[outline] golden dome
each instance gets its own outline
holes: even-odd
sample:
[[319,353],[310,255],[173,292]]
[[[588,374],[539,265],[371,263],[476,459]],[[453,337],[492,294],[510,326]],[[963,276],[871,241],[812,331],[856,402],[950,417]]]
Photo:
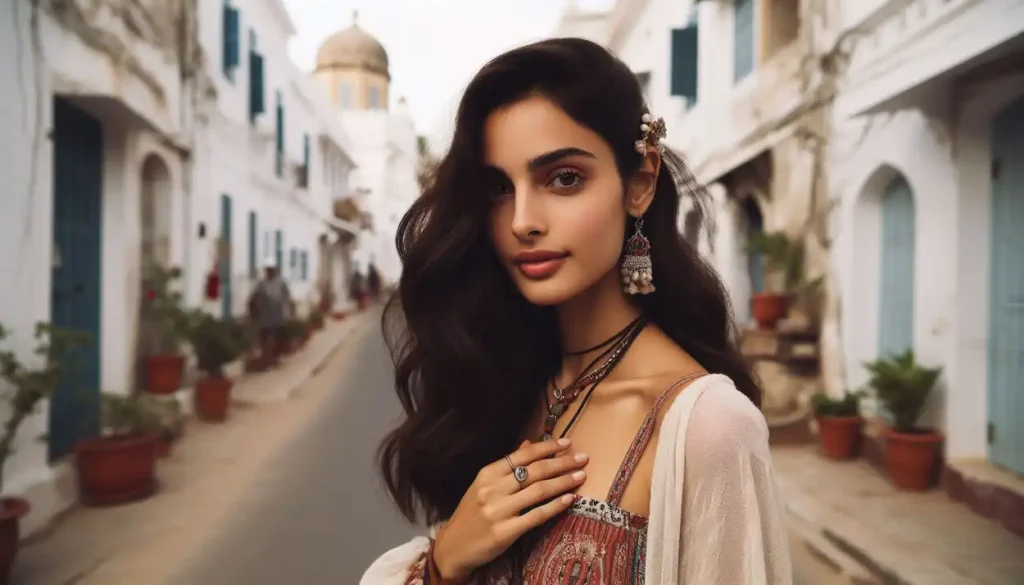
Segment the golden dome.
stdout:
[[316,69],[346,68],[355,67],[384,75],[389,77],[387,52],[377,39],[364,31],[357,25],[357,14],[353,14],[353,24],[348,28],[332,35],[324,41],[317,53],[316,64]]

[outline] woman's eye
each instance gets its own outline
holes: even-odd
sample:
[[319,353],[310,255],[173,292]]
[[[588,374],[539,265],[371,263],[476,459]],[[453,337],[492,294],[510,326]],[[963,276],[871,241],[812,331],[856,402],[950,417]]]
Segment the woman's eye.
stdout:
[[557,190],[562,191],[570,191],[578,189],[582,186],[584,179],[580,173],[568,170],[564,170],[557,173],[552,180],[550,185]]

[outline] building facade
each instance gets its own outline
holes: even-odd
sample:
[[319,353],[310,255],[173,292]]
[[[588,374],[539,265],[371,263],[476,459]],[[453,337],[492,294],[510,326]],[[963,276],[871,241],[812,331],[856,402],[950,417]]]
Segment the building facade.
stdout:
[[1024,297],[1024,241],[1020,228],[1024,215],[1024,68],[1024,2],[1009,0],[963,0],[944,2],[878,0],[873,2],[843,2],[843,29],[858,31],[843,89],[837,98],[835,112],[836,141],[830,165],[830,186],[839,206],[835,269],[840,275],[842,311],[842,359],[845,364],[844,386],[857,387],[867,379],[862,362],[913,347],[920,363],[944,367],[942,379],[924,423],[944,430],[946,461],[954,467],[962,462],[983,460],[1018,477],[1024,475],[1024,394],[1021,390],[1024,317],[1021,302]]
[[[238,0],[203,5],[200,22],[201,39],[214,89],[201,110],[202,121],[196,140],[195,196],[189,211],[193,229],[188,242],[189,275],[188,298],[194,305],[206,302],[225,317],[245,315],[247,298],[269,262],[287,281],[301,313],[315,305],[327,293],[341,301],[329,274],[335,263],[321,254],[329,253],[338,228],[354,236],[360,228],[333,217],[333,200],[347,192],[354,165],[351,140],[323,94],[306,72],[301,72],[288,56],[288,42],[297,31],[281,0]],[[221,293],[212,303],[204,297],[204,283],[211,270],[220,273]]]
[[[361,227],[333,216],[333,200],[346,192],[354,165],[350,140],[326,96],[288,59],[286,45],[295,28],[281,0],[254,0],[201,3],[194,0],[136,0],[122,4],[17,0],[0,24],[0,72],[9,80],[0,103],[0,117],[10,129],[0,141],[0,159],[7,185],[0,237],[0,272],[9,278],[0,303],[0,323],[13,334],[2,343],[32,366],[35,322],[88,333],[94,342],[76,356],[75,367],[40,414],[26,421],[5,467],[3,493],[25,495],[33,506],[23,525],[24,534],[32,534],[75,500],[69,458],[74,441],[97,430],[82,422],[98,420],[99,392],[126,393],[140,387],[138,362],[144,355],[140,312],[145,267],[151,263],[182,267],[186,303],[229,317],[246,313],[246,298],[262,264],[269,259],[280,266],[303,310],[320,299],[326,282],[343,286],[346,253]],[[207,299],[205,283],[213,273],[221,282],[218,298]]]
[[[194,105],[203,83],[197,39],[198,17],[195,0],[137,1],[128,11],[111,4],[33,2],[16,0],[0,26],[0,71],[7,80],[0,105],[0,115],[8,129],[0,143],[0,158],[6,185],[0,233],[0,271],[8,280],[0,298],[0,322],[13,333],[4,343],[31,364],[35,322],[89,333],[93,342],[81,352],[74,380],[66,380],[45,410],[25,423],[5,469],[4,493],[23,494],[34,507],[22,526],[30,534],[71,503],[70,490],[57,488],[62,477],[68,477],[66,458],[75,440],[91,430],[82,427],[83,418],[94,420],[99,402],[82,399],[78,391],[96,399],[101,391],[123,392],[132,387],[143,253],[153,253],[173,264],[184,260],[190,163],[193,156]],[[151,232],[143,233],[143,217],[150,217]],[[161,206],[156,220],[149,203]]]
[[402,271],[395,244],[398,222],[419,194],[417,171],[419,162],[417,136],[404,98],[399,98],[393,107],[390,103],[390,76],[387,52],[378,40],[362,29],[355,13],[351,26],[328,37],[318,51],[314,79],[327,96],[352,141],[352,151],[356,167],[351,176],[350,191],[342,194],[362,215],[365,231],[361,234],[353,256],[354,266],[364,273],[371,263],[377,267],[386,283],[396,283]]

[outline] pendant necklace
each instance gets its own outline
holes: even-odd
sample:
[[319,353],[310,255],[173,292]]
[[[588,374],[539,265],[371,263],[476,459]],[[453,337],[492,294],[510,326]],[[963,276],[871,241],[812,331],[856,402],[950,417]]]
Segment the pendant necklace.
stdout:
[[[608,340],[587,350],[568,355],[579,355],[609,345],[607,349],[589,363],[580,376],[564,389],[558,387],[552,379],[554,403],[550,402],[546,391],[544,397],[548,413],[545,419],[543,432],[539,440],[544,441],[551,439],[558,420],[585,388],[590,387],[590,391],[585,399],[589,397],[593,390],[618,364],[626,352],[647,324],[643,317],[638,317]],[[582,411],[582,404],[562,434],[562,437]],[[593,368],[602,358],[606,358],[599,366]]]

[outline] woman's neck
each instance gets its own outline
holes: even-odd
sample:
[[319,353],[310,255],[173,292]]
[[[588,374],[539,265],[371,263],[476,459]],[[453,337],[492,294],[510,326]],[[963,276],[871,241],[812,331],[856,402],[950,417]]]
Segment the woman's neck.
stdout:
[[557,310],[563,351],[562,366],[562,377],[572,380],[579,376],[590,361],[607,348],[605,347],[581,355],[567,355],[593,347],[609,339],[640,315],[639,311],[627,299],[621,288],[617,269],[601,280],[588,290],[558,306]]

